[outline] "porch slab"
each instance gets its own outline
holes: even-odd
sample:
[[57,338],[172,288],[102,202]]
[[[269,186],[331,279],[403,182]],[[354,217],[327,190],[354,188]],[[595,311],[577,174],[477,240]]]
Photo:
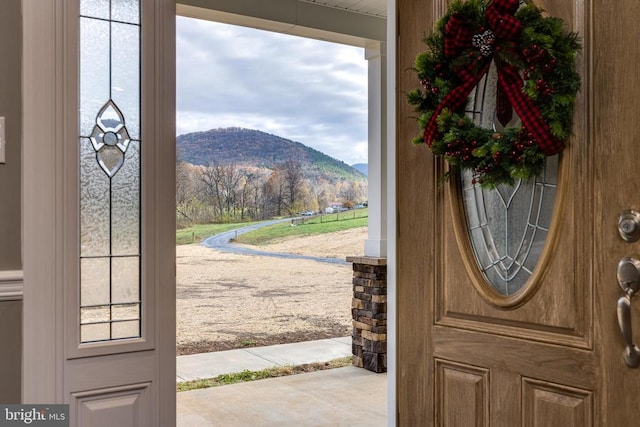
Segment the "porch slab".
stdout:
[[386,374],[376,374],[360,368],[347,367],[256,381],[177,393],[177,427],[192,427],[221,426],[229,427],[242,426],[280,427],[287,426],[323,427],[328,426],[373,427],[386,425]]

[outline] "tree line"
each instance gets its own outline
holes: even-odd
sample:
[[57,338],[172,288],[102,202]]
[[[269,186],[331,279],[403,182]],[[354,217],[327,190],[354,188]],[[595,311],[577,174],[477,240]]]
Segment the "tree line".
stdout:
[[289,160],[279,164],[273,169],[242,166],[235,164],[211,164],[207,166],[196,166],[180,160],[176,165],[176,219],[179,228],[198,223],[236,222],[267,219],[276,216],[292,216],[304,211],[322,211],[333,202],[340,201],[346,208],[361,203],[367,198],[367,181],[338,180],[333,182],[320,175],[306,176],[302,164],[295,160]]

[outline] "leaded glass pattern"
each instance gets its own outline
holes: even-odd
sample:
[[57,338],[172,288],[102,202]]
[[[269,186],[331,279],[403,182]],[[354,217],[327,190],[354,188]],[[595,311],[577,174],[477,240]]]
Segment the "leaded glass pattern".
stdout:
[[82,343],[141,337],[142,312],[141,273],[141,138],[140,122],[140,0],[80,0],[80,89],[79,93],[80,245],[80,339]]
[[[501,185],[494,189],[484,189],[472,180],[472,174],[468,172],[461,173],[461,185],[464,210],[468,233],[478,267],[489,284],[502,295],[511,295],[519,291],[532,275],[543,251],[551,222],[557,186],[558,164],[558,156],[548,157],[542,176],[526,181],[518,180],[513,186]],[[491,68],[472,93],[467,108],[467,113],[477,125],[499,131],[503,129],[496,118],[496,102],[497,74],[493,63]],[[507,126],[519,126],[519,119],[514,111],[513,119]]]

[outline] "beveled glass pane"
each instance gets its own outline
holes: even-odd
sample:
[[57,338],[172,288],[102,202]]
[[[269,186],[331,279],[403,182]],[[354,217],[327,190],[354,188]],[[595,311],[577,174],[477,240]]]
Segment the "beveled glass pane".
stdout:
[[112,325],[112,339],[136,338],[140,336],[140,321],[136,321],[114,322]]
[[123,304],[121,305],[114,305],[112,308],[112,317],[114,321],[133,320],[140,320],[140,304]]
[[111,11],[112,20],[119,21],[135,24],[139,24],[139,17],[140,13],[139,8],[139,0],[111,0],[112,4]]
[[138,302],[140,299],[140,291],[139,287],[140,279],[139,261],[138,257],[120,257],[112,259],[112,303],[119,303]]
[[80,0],[80,15],[94,17],[104,19],[109,19],[109,0]]
[[79,98],[80,106],[80,136],[90,136],[96,123],[96,117],[99,110],[110,98],[110,69],[109,46],[109,22],[88,18],[80,18],[80,94]]
[[140,139],[140,41],[139,36],[140,28],[135,25],[112,23],[112,69],[111,82],[112,88],[111,97],[126,119],[126,126],[132,139]]
[[[479,184],[472,184],[472,172],[466,171],[461,176],[462,197],[468,232],[478,266],[491,286],[500,294],[511,295],[520,290],[531,276],[543,251],[547,234],[551,221],[555,198],[558,168],[557,155],[547,159],[543,175],[525,182],[518,181],[513,185],[500,185],[491,190],[481,188]],[[468,114],[478,126],[494,129],[500,131],[503,127],[496,121],[496,98],[497,76],[494,63],[489,72],[480,82],[474,91],[467,106]],[[507,127],[518,126],[520,122],[514,111],[514,117]]]
[[99,306],[87,307],[81,308],[81,324],[85,324],[103,322],[109,322],[111,319],[111,311],[110,306],[106,305]]
[[110,231],[110,215],[109,200],[110,188],[109,179],[99,165],[96,159],[96,154],[90,141],[86,138],[81,138],[80,143],[80,251],[81,256],[107,256],[111,253],[109,249]]
[[120,169],[124,161],[124,155],[120,149],[116,147],[104,146],[97,154],[98,163],[105,173],[110,177],[114,176]]
[[109,258],[82,258],[80,267],[81,271],[81,306],[100,305],[106,305],[110,304],[110,262]]
[[114,102],[111,98],[109,101],[104,104],[98,113],[96,120],[97,125],[104,131],[111,131],[116,132],[120,130],[125,124],[124,118],[122,112]]
[[139,255],[140,251],[140,165],[139,141],[132,141],[126,151],[124,163],[112,180],[112,255]]
[[80,326],[80,332],[81,342],[85,343],[89,342],[98,341],[103,341],[111,339],[110,335],[111,330],[109,322],[104,324],[89,324]]

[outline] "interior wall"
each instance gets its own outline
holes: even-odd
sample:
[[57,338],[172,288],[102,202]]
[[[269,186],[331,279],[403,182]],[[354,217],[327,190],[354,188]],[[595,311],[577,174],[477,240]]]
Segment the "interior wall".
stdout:
[[[21,134],[22,118],[21,87],[22,31],[21,0],[2,0],[2,10],[0,14],[0,77],[0,117],[5,117],[6,152],[5,154],[6,164],[0,164],[0,271],[13,271],[22,269],[21,249]],[[21,398],[22,315],[22,301],[0,301],[0,403],[19,403]]]
[[7,270],[22,270],[21,251],[21,97],[21,39],[21,0],[2,0],[2,10],[0,14],[0,68],[0,117],[5,117],[6,147],[6,164],[0,164],[0,271]]
[[21,399],[21,356],[22,342],[21,338],[22,322],[22,301],[7,301],[0,304],[0,403],[20,403]]

